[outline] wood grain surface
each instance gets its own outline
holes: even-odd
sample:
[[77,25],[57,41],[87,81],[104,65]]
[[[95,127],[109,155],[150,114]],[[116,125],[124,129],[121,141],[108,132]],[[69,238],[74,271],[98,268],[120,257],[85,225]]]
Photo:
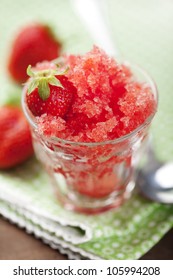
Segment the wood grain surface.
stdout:
[[[68,260],[67,256],[61,254],[56,250],[51,249],[48,245],[43,244],[41,240],[38,240],[32,235],[27,234],[23,229],[20,229],[16,226],[10,223],[1,217],[0,220],[0,260],[59,260]],[[161,241],[152,248],[149,252],[144,255],[141,259],[146,260],[173,260],[173,228],[163,237]]]

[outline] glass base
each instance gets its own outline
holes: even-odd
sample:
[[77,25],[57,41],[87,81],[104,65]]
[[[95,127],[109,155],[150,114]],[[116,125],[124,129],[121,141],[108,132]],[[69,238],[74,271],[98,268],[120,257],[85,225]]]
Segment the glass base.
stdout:
[[74,191],[68,192],[68,194],[64,194],[58,190],[57,185],[54,189],[55,194],[58,200],[63,206],[65,209],[73,211],[90,215],[91,214],[97,214],[116,208],[120,207],[126,200],[130,198],[133,190],[135,186],[135,182],[134,181],[130,181],[121,191],[116,191],[107,196],[103,198],[93,198],[83,195],[80,194]]

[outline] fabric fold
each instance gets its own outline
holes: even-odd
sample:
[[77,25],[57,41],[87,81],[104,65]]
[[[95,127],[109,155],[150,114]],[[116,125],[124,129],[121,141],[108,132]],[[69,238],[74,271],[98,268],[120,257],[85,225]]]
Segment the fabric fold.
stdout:
[[50,214],[43,211],[39,211],[39,209],[35,207],[30,203],[26,203],[25,201],[18,200],[14,197],[4,193],[0,192],[0,197],[1,207],[0,211],[4,216],[8,215],[8,209],[11,209],[11,211],[15,211],[18,215],[29,220],[34,224],[41,227],[43,230],[48,231],[56,236],[61,238],[68,242],[70,242],[73,244],[79,244],[88,241],[92,238],[92,233],[91,229],[84,224],[78,222],[59,219]]
[[[56,230],[52,231],[51,227],[46,227],[42,226],[42,222],[38,223],[31,219],[26,214],[25,216],[25,212],[20,211],[20,209],[15,206],[11,204],[11,205],[1,200],[0,203],[0,214],[7,219],[21,228],[24,228],[28,234],[34,234],[34,235],[37,239],[41,239],[44,243],[48,245],[52,248],[59,251],[63,254],[67,255],[69,259],[102,259],[97,256],[79,248],[75,246],[75,244],[69,242],[68,237],[66,239],[67,233],[65,232],[67,228],[64,228],[64,232],[61,233],[61,237],[60,235],[59,237]],[[80,239],[79,237],[78,241],[78,243]]]

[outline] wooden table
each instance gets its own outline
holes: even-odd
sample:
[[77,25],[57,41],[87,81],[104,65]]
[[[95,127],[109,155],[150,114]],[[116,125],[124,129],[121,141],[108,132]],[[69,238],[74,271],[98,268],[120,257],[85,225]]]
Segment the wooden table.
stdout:
[[[5,220],[1,216],[0,221],[0,260],[32,260],[30,259],[37,260],[65,260],[69,259],[66,256],[61,254],[57,251],[52,249],[48,246],[42,243],[42,241],[35,239],[33,235],[28,235],[24,230],[20,229],[16,226],[11,224]],[[173,228],[164,236],[160,242],[151,249],[148,253],[144,255],[141,259],[146,260],[148,259],[153,260],[173,260]]]

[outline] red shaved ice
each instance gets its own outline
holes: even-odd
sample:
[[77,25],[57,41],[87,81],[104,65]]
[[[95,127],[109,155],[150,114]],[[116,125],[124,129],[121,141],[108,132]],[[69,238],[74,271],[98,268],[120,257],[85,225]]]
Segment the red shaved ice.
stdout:
[[91,51],[83,55],[70,55],[65,57],[65,65],[69,66],[69,70],[66,75],[68,79],[77,89],[70,108],[64,117],[54,118],[50,121],[50,117],[44,115],[38,118],[39,128],[40,132],[49,135],[77,142],[101,142],[115,139],[125,135],[131,132],[144,123],[146,119],[154,113],[156,108],[156,102],[151,87],[147,84],[138,81],[131,71],[129,67],[108,56],[105,52],[95,45]]

